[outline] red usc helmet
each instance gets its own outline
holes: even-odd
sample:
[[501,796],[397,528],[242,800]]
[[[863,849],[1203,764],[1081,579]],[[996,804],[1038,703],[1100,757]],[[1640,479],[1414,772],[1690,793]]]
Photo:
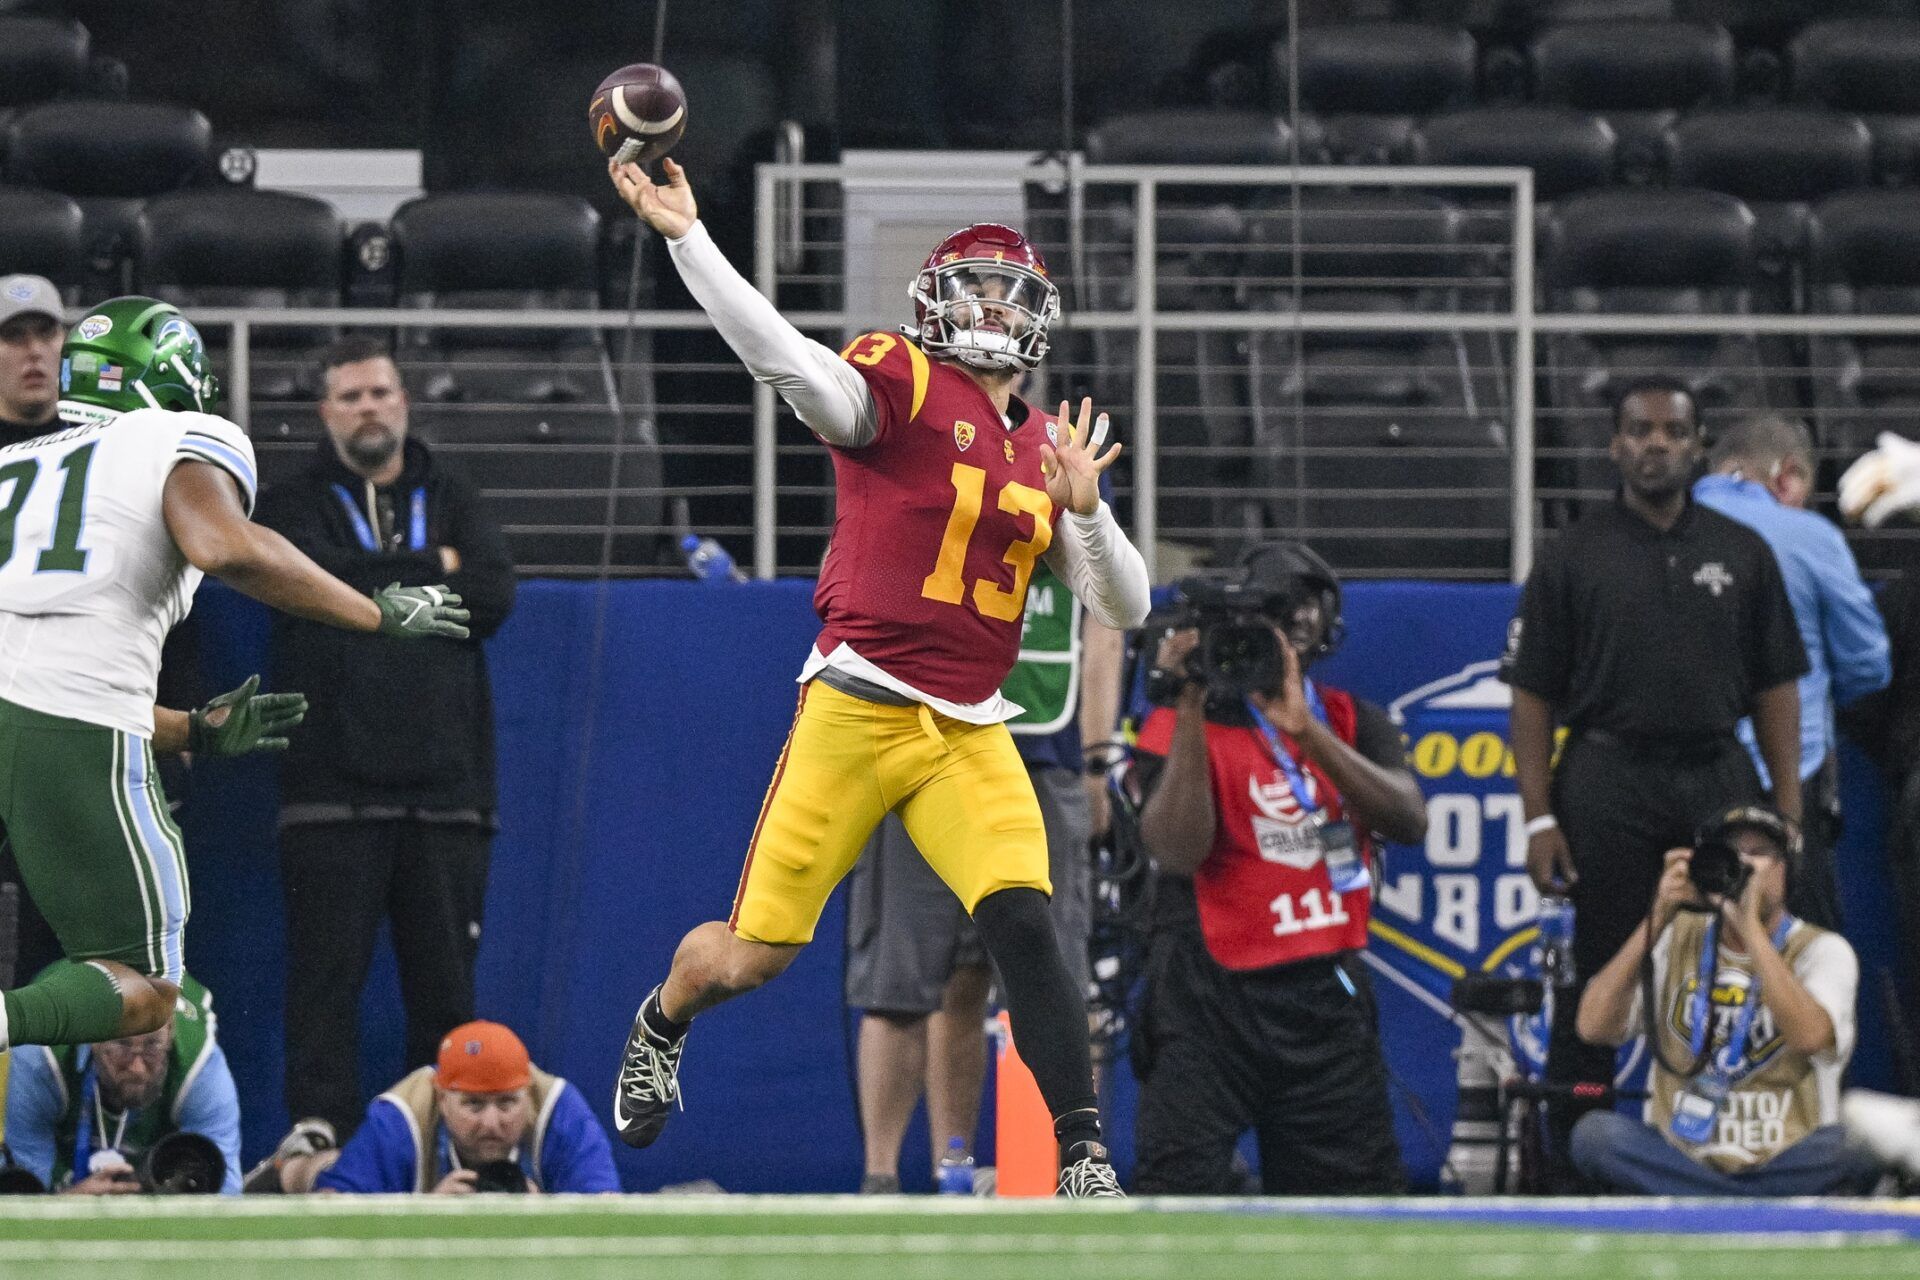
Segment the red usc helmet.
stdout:
[[915,308],[916,326],[908,331],[931,355],[954,359],[982,369],[1033,369],[1048,351],[1050,325],[1060,315],[1059,290],[1049,281],[1043,258],[1022,234],[1004,225],[983,222],[957,231],[934,248],[908,291]]

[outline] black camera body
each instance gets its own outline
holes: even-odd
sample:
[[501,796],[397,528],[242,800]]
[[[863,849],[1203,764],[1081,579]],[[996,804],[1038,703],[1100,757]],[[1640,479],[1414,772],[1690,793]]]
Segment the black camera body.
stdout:
[[1719,899],[1733,901],[1742,896],[1751,878],[1753,868],[1743,861],[1736,849],[1723,839],[1710,839],[1694,845],[1688,865],[1689,878],[1701,897],[1710,902]]
[[474,1191],[484,1193],[526,1194],[529,1189],[528,1180],[519,1164],[511,1160],[502,1159],[483,1163],[474,1167]]
[[1186,671],[1153,671],[1149,677],[1149,698],[1162,704],[1173,702],[1181,685],[1189,681],[1202,683],[1213,698],[1237,699],[1274,687],[1286,667],[1273,617],[1280,603],[1270,591],[1249,588],[1245,583],[1193,576],[1175,583],[1176,598],[1171,609],[1156,613],[1146,621],[1149,629],[1169,631],[1191,629],[1199,631],[1199,643],[1187,659]]

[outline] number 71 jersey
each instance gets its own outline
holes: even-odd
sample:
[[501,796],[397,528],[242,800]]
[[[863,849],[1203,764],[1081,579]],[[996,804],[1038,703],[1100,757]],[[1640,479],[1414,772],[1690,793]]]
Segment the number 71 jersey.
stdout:
[[104,423],[73,427],[0,449],[0,698],[42,712],[149,737],[162,644],[169,630],[187,614],[202,574],[184,559],[165,524],[162,502],[164,486],[175,465],[183,461],[207,462],[227,472],[239,486],[243,505],[251,513],[257,486],[254,455],[248,437],[225,419],[198,413],[140,409]]
[[930,696],[966,705],[995,696],[1018,656],[1027,590],[1035,563],[1051,544],[1057,515],[1041,474],[1041,449],[1057,430],[1050,418],[1014,398],[1008,409],[1015,428],[1008,430],[992,401],[970,377],[952,364],[931,360],[905,337],[876,331],[856,339],[842,354],[867,383],[875,405],[879,433],[863,448],[833,448],[838,513],[814,605],[824,625],[817,647],[829,655],[841,642],[891,676]]

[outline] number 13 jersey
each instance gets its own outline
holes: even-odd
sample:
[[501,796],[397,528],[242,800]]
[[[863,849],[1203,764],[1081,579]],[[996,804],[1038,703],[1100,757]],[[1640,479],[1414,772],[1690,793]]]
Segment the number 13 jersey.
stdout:
[[161,495],[173,467],[183,461],[207,462],[228,472],[240,487],[243,505],[251,513],[257,486],[252,444],[235,425],[212,415],[141,408],[102,424],[74,427],[0,449],[0,699],[41,712],[150,737],[152,714],[162,645],[169,630],[186,615],[203,574],[184,559],[165,524]]
[[1045,489],[1040,450],[1058,429],[1048,417],[1015,398],[1009,404],[1010,431],[984,390],[952,364],[930,360],[905,337],[876,331],[856,339],[842,354],[868,383],[879,428],[872,442],[860,448],[832,448],[837,498],[836,522],[814,601],[824,627],[816,647],[829,656],[841,643],[894,679],[945,702],[974,705],[995,697],[1018,655],[1027,589],[1035,563],[1051,544],[1057,512]]

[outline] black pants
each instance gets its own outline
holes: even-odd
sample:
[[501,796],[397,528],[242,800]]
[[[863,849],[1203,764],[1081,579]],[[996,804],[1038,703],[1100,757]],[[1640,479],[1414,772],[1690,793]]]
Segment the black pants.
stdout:
[[[1575,1012],[1587,980],[1610,961],[1648,912],[1669,849],[1690,845],[1698,827],[1724,809],[1764,798],[1760,780],[1745,749],[1731,735],[1720,745],[1678,756],[1578,737],[1566,746],[1552,782],[1552,808],[1569,843],[1578,879],[1570,895],[1575,909],[1575,987],[1559,994],[1549,1042],[1547,1076],[1553,1082],[1611,1082],[1615,1049],[1584,1043],[1575,1032]],[[1589,1107],[1567,1104],[1549,1107],[1550,1180],[1564,1188],[1572,1177],[1569,1148],[1572,1126]]]
[[1840,932],[1842,924],[1835,853],[1843,829],[1838,797],[1838,769],[1832,755],[1803,784],[1802,853],[1788,887],[1787,908],[1792,915],[1829,931]]
[[1262,1192],[1275,1195],[1392,1193],[1404,1187],[1404,1173],[1393,1129],[1375,1007],[1363,967],[1355,961],[1314,960],[1252,973],[1231,973],[1214,964],[1199,938],[1157,939],[1135,1048],[1141,1087],[1136,1126],[1135,1194],[1243,1194],[1232,1160],[1241,1135],[1252,1128],[1259,1144]]
[[295,825],[281,831],[281,859],[288,932],[285,1101],[294,1119],[317,1115],[332,1122],[343,1139],[358,1124],[364,1107],[358,1072],[358,1005],[382,919],[389,920],[407,1022],[406,1065],[409,1070],[433,1061],[444,1033],[474,1017],[474,972],[492,836],[480,825],[386,820]]
[[[1889,780],[1894,792],[1890,808],[1887,852],[1896,886],[1898,911],[1899,957],[1906,1034],[1920,1040],[1920,767],[1902,776],[1894,774]],[[1920,1050],[1920,1043],[1899,1046],[1910,1057]]]

